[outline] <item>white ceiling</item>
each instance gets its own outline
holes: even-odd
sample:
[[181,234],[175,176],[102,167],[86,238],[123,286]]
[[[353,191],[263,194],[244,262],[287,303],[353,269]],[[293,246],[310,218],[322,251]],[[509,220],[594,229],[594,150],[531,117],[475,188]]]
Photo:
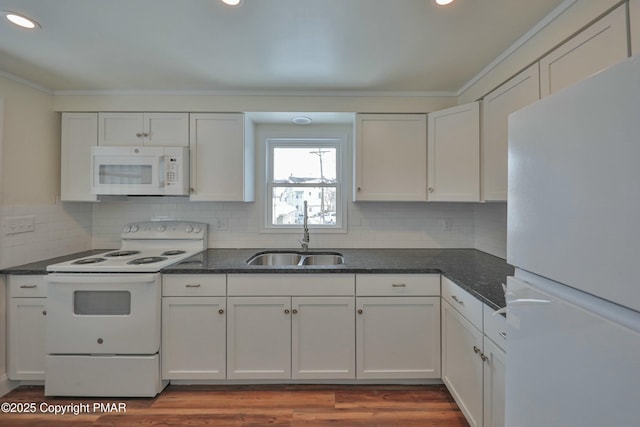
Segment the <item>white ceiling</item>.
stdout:
[[241,7],[230,8],[214,0],[1,0],[0,9],[23,13],[39,22],[43,28],[36,31],[22,30],[0,19],[0,70],[54,91],[91,90],[192,91],[291,91],[436,92],[455,93],[528,30],[560,4],[562,0],[458,0],[449,7],[436,6],[432,0],[245,0]]

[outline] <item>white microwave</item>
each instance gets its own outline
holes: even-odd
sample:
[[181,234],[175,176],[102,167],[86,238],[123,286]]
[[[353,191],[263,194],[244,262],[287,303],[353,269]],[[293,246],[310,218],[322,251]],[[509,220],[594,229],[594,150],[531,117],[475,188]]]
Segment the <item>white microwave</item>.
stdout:
[[185,147],[102,146],[101,146],[92,147],[92,193],[99,195],[189,195],[189,149]]

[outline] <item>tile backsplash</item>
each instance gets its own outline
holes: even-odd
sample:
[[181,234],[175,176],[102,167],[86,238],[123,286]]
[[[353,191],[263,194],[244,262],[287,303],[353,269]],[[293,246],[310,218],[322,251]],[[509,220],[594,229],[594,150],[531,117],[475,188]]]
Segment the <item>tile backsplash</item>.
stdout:
[[[90,249],[119,248],[121,230],[126,223],[152,219],[175,219],[209,223],[209,248],[294,248],[300,245],[302,230],[290,232],[262,232],[260,209],[256,203],[206,203],[190,202],[181,198],[144,197],[125,200],[104,200],[99,203],[61,203],[50,205],[0,207],[0,224],[4,224],[5,219],[18,216],[35,216],[35,228],[33,232],[9,235],[0,232],[0,269]],[[311,248],[475,248],[502,258],[506,258],[506,203],[471,204],[467,203],[348,203],[348,226],[345,233],[324,233],[311,231]]]
[[[10,267],[90,249],[92,244],[92,204],[86,203],[59,203],[51,205],[33,205],[0,207],[0,268]],[[7,219],[33,215],[35,224],[34,231],[17,234],[5,234],[5,227]]]
[[[348,203],[348,227],[345,233],[324,233],[311,231],[311,248],[469,248],[474,246],[474,210],[472,204],[443,203],[439,204],[415,203]],[[128,222],[152,219],[177,219],[209,223],[209,248],[288,248],[300,246],[298,241],[302,236],[302,232],[261,232],[262,215],[256,203],[196,203],[177,198],[142,198],[124,201],[112,201],[95,204],[93,212],[93,248],[111,248],[119,246],[121,227]]]

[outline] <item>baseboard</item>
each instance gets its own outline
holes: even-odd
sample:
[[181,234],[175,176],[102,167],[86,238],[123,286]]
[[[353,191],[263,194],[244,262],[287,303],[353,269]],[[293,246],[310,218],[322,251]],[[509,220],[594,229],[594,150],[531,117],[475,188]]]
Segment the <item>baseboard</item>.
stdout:
[[20,381],[11,381],[7,376],[5,372],[4,374],[0,375],[0,397],[3,396],[12,390],[20,385]]

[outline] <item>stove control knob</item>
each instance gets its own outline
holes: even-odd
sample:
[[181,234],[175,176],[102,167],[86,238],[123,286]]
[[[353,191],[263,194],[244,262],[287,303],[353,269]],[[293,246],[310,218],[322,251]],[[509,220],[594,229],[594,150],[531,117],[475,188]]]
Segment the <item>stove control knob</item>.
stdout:
[[195,233],[200,233],[201,231],[200,227],[195,227],[193,231]]
[[187,233],[191,233],[193,231],[193,227],[191,226],[187,226],[186,231]]
[[158,229],[159,232],[164,232],[166,229],[166,227],[164,226],[159,226]]
[[138,226],[135,226],[135,225],[131,227],[131,232],[134,233],[138,231],[139,230]]
[[128,226],[124,228],[123,232],[125,233],[129,233],[131,230],[132,229]]

